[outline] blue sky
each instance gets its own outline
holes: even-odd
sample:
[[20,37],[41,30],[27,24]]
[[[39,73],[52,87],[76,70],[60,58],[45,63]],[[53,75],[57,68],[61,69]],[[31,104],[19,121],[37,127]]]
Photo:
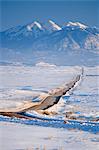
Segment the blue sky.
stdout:
[[26,24],[35,20],[37,20],[41,22],[47,22],[47,20],[51,19],[58,23],[60,25],[69,21],[79,21],[86,24],[90,26],[95,26],[99,27],[99,18],[98,13],[99,4],[98,0],[57,0],[51,1],[53,0],[47,1],[49,0],[42,1],[44,0],[35,0],[37,1],[31,0],[25,0],[18,1],[20,0],[15,1],[3,0],[2,1],[0,0],[0,21],[0,31],[3,30],[4,30],[13,26],[16,26],[22,24]]

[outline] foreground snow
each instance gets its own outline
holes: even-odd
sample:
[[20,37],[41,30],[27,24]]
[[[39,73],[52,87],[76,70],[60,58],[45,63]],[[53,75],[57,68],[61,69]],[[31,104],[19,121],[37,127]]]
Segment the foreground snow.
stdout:
[[[37,116],[43,120],[41,121],[35,121],[17,120],[13,118],[11,119],[4,117],[0,117],[0,147],[2,147],[2,150],[27,149],[34,149],[38,148],[41,150],[45,149],[49,150],[56,149],[61,149],[65,150],[66,148],[69,150],[73,149],[74,150],[94,150],[92,149],[98,150],[99,148],[97,143],[98,141],[98,135],[96,134],[99,130],[99,123],[91,125],[91,123],[87,124],[88,120],[92,119],[92,117],[97,118],[99,117],[98,108],[98,89],[99,71],[98,73],[99,67],[84,67],[84,75],[80,83],[76,87],[75,89],[63,97],[58,104],[47,110],[50,112],[54,112],[55,113],[49,116],[44,115],[40,115],[32,111],[28,112],[28,114]],[[56,66],[52,64],[51,65],[47,63],[42,62],[32,66],[15,65],[17,66],[10,65],[4,66],[0,66],[0,108],[13,107],[20,105],[25,101],[29,101],[31,100],[42,92],[45,92],[49,90],[57,87],[67,82],[72,79],[76,75],[81,73],[81,67],[77,66],[73,67],[65,66]],[[86,122],[86,124],[80,124],[75,122],[70,124],[65,125],[60,121],[64,119],[66,112],[72,112],[76,115],[81,115]],[[57,119],[51,123],[48,119]],[[48,120],[48,122],[43,122],[44,119]]]
[[98,142],[98,137],[96,137],[96,135],[86,132],[85,132],[74,130],[59,129],[43,127],[34,126],[30,126],[17,124],[13,124],[1,122],[0,131],[0,147],[2,147],[2,150],[11,150],[20,149],[24,150],[29,149],[34,150],[37,148],[39,148],[41,150],[50,150],[55,149],[59,150],[61,149],[66,150],[64,149],[72,150],[73,147],[73,150],[93,150],[93,149],[97,150],[99,149]]

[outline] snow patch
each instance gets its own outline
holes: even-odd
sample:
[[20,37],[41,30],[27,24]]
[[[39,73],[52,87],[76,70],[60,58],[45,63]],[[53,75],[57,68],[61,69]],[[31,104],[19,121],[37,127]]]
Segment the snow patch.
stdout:
[[34,26],[35,24],[40,30],[44,30],[43,29],[40,23],[36,21],[35,20],[32,24],[28,25],[27,26],[28,31],[32,31],[32,29]]
[[66,24],[68,25],[66,26],[76,26],[82,29],[86,29],[87,27],[87,26],[79,22],[70,22]]
[[49,22],[55,30],[62,30],[62,28],[61,27],[51,20],[49,20]]
[[56,67],[56,65],[43,62],[40,62],[36,64],[36,66],[43,67]]

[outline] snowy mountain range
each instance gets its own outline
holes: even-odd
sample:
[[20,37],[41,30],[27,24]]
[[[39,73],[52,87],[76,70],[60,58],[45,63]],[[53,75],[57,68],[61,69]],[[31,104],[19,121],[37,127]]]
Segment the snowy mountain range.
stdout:
[[48,24],[42,24],[37,21],[35,21],[29,24],[16,26],[2,32],[0,32],[1,42],[1,43],[0,47],[13,49],[27,48],[31,48],[34,50],[53,50],[51,49],[59,50],[78,49],[97,50],[99,50],[99,29],[95,27],[90,27],[83,24],[79,22],[70,22],[66,23],[62,26],[60,26],[51,20],[50,19]]

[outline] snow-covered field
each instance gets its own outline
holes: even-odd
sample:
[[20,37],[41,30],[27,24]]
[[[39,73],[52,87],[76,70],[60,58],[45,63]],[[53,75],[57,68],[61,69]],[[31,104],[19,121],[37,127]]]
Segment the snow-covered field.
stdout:
[[[99,79],[99,66],[94,67],[84,67],[84,75],[82,79],[75,88],[62,98],[58,104],[47,110],[50,112],[55,112],[49,116],[45,115],[41,115],[32,111],[28,112],[28,113],[39,117],[43,119],[47,119],[47,121],[42,120],[42,121],[38,120],[30,121],[19,119],[4,117],[0,116],[0,147],[2,147],[2,150],[33,150],[37,148],[41,150],[48,149],[52,150],[53,149],[64,150],[68,149],[69,150],[80,150],[78,149],[85,150],[94,150],[92,149],[98,150],[99,148],[98,141],[99,143],[99,138],[98,134],[99,130],[99,122],[94,122],[92,125],[90,122],[93,118],[99,120],[99,111],[98,113],[99,107],[99,91],[98,87]],[[0,66],[0,108],[14,107],[20,105],[25,101],[29,101],[33,99],[33,98],[41,93],[57,87],[66,83],[67,83],[74,77],[78,74],[81,74],[81,66],[54,66],[56,65],[41,62],[33,66],[23,65],[8,65],[4,66],[4,65]],[[82,117],[81,121],[85,121],[85,123],[80,124],[80,122],[72,121],[64,125],[63,121],[65,118],[66,112],[73,112],[73,115]]]
[[70,130],[59,128],[61,129],[46,127],[34,126],[30,126],[21,124],[9,123],[1,122],[0,129],[0,146],[2,149],[3,150],[37,150],[35,149],[46,150],[68,150],[98,150],[99,148],[98,141],[99,143],[98,135],[92,134],[90,132],[86,132],[77,130]]

